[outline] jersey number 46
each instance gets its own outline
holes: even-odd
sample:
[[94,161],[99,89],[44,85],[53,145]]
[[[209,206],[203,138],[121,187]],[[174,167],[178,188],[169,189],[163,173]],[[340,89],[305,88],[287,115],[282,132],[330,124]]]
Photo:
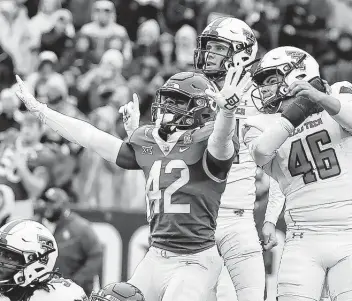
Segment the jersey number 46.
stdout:
[[292,177],[303,175],[303,180],[305,184],[308,184],[317,181],[317,176],[314,170],[315,168],[320,179],[323,180],[337,176],[342,172],[334,149],[332,148],[321,149],[320,145],[324,146],[332,142],[328,132],[325,129],[307,136],[305,140],[306,140],[311,156],[312,157],[316,168],[313,167],[313,163],[308,158],[301,139],[296,140],[292,142],[289,157],[288,168]]
[[[162,161],[160,160],[155,161],[150,170],[148,179],[146,184],[147,204],[147,218],[149,222],[152,219],[154,215],[160,213],[160,200],[163,200],[163,209],[164,213],[190,213],[190,204],[171,204],[172,195],[178,190],[189,182],[190,176],[189,170],[187,164],[182,160],[172,160],[166,164],[163,175],[162,173]],[[180,177],[172,183],[163,191],[163,196],[160,188],[160,177],[162,177],[173,172],[174,168],[180,170]]]

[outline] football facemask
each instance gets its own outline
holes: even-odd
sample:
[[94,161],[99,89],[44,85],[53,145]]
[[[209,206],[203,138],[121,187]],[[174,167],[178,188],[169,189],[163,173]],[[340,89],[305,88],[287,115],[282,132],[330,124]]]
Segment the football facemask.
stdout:
[[293,70],[297,69],[303,62],[306,58],[306,55],[304,55],[296,62],[292,61],[292,62],[264,68],[259,68],[255,71],[253,76],[253,80],[255,87],[252,91],[251,96],[254,104],[259,112],[268,114],[272,114],[277,113],[280,109],[282,102],[292,96],[287,95],[289,86],[287,78]]
[[215,119],[216,109],[216,103],[210,100],[208,96],[204,95],[192,95],[184,91],[183,91],[167,87],[165,88],[160,88],[157,92],[156,99],[152,106],[152,121],[155,122],[159,120],[162,127],[168,128],[171,132],[176,129],[181,130],[186,130],[196,128],[202,126],[207,122]]

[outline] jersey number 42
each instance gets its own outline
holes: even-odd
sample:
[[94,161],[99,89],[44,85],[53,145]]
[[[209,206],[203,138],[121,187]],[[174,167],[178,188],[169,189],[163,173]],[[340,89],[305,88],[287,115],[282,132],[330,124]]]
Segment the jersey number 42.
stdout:
[[[155,161],[150,170],[148,179],[146,184],[147,204],[147,218],[149,222],[152,219],[154,215],[160,213],[160,200],[163,200],[163,209],[164,213],[190,213],[191,209],[189,204],[171,204],[172,195],[178,190],[189,182],[190,176],[189,170],[187,164],[182,160],[172,160],[166,164],[163,175],[162,173],[162,161],[160,160]],[[180,170],[180,177],[172,183],[162,192],[160,189],[160,177],[162,177],[172,173],[174,169]]]
[[319,147],[331,143],[331,139],[328,132],[325,129],[307,136],[305,140],[306,140],[311,156],[312,157],[316,168],[313,167],[313,163],[308,159],[306,149],[305,151],[301,138],[292,142],[289,157],[288,168],[292,177],[303,175],[303,180],[305,184],[308,184],[317,181],[317,176],[314,170],[315,168],[320,179],[323,180],[337,176],[342,172],[334,149],[330,147],[323,150]]

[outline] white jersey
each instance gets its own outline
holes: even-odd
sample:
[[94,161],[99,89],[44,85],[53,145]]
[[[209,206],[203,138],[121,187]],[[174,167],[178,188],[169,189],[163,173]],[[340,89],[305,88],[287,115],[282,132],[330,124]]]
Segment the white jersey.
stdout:
[[255,179],[257,166],[250,154],[243,140],[242,130],[241,129],[246,119],[251,116],[259,114],[251,99],[251,94],[252,90],[250,89],[245,95],[236,109],[235,115],[236,117],[236,125],[237,135],[239,139],[240,147],[239,152],[234,161],[229,173],[226,187],[221,199],[219,214],[226,213],[220,208],[239,209],[246,209],[253,210],[256,197],[256,192]]
[[[40,289],[36,290],[30,298],[29,301],[88,301],[88,298],[82,288],[70,280],[62,278],[58,278],[56,279],[52,279],[48,284],[49,291],[43,290],[45,289]],[[10,299],[0,294],[0,301],[10,301]]]
[[[286,198],[286,222],[293,225],[313,229],[326,227],[329,229],[352,228],[352,139],[351,134],[340,126],[325,110],[307,118],[303,124],[296,128],[294,132],[281,146],[277,151],[276,155],[269,163],[264,166],[264,170],[278,182]],[[249,129],[245,135],[246,144],[260,135],[262,131],[273,126],[282,114],[256,116],[246,120]],[[333,96],[346,102],[345,96],[338,94],[341,90],[341,82],[339,86],[333,86]]]

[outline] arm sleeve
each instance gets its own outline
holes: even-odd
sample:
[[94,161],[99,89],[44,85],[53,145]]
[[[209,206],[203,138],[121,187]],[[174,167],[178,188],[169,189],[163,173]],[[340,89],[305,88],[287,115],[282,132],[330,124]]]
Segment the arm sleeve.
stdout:
[[209,137],[207,149],[211,156],[218,160],[224,161],[230,159],[239,149],[235,150],[234,144],[232,139],[235,131],[236,121],[234,113],[228,113],[221,109],[220,110],[215,121],[213,131]]
[[251,155],[258,166],[262,167],[268,164],[276,155],[277,151],[290,135],[293,132],[294,128],[290,122],[286,118],[281,117],[273,126],[263,130],[249,125],[245,125],[243,132],[244,142],[247,146],[249,150]]
[[115,163],[123,142],[122,140],[98,129],[86,122],[75,118],[64,115],[49,108],[46,108],[43,113],[45,122],[47,125],[64,138],[83,147],[91,149],[108,161]]
[[285,203],[285,197],[281,191],[278,182],[276,181],[271,177],[270,178],[269,195],[267,207],[265,215],[265,221],[263,222],[272,222],[275,226],[281,213],[284,205]]

